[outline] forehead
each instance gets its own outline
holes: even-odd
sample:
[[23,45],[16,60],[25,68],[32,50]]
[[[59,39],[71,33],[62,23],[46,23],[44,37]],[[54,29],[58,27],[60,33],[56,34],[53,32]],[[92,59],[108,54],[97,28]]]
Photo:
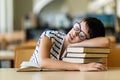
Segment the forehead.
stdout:
[[90,36],[88,31],[89,31],[88,27],[85,21],[83,21],[79,24],[81,25],[81,30],[84,31],[88,38]]
[[81,28],[88,30],[88,27],[85,21],[81,21],[83,22],[80,22]]

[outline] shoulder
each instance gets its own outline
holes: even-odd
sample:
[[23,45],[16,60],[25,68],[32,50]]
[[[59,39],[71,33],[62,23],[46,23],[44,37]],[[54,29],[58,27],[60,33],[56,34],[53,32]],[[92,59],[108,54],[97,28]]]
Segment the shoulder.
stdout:
[[41,44],[48,45],[46,46],[51,46],[52,45],[52,41],[47,37],[45,36],[41,38]]
[[41,36],[41,37],[46,36],[50,38],[54,36],[65,36],[66,34],[60,31],[51,30],[47,30],[43,32]]

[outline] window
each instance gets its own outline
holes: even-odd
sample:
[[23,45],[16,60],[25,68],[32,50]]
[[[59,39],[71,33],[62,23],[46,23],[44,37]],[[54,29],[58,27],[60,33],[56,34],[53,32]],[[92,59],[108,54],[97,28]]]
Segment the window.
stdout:
[[13,31],[13,0],[0,0],[0,33],[11,32]]

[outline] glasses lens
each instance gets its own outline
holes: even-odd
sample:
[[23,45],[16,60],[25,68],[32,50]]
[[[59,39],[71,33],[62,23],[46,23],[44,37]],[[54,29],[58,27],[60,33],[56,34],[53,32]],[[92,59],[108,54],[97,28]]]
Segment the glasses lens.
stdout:
[[80,25],[77,23],[75,23],[74,26],[73,26],[76,31],[79,31],[80,29]]
[[86,37],[85,33],[81,31],[79,34],[80,39],[85,40],[86,38]]

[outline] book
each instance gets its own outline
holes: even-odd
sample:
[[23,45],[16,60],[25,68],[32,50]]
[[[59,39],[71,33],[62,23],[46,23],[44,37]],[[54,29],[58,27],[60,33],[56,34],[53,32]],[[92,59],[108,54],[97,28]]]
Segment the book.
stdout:
[[106,58],[82,58],[70,57],[63,57],[63,59],[62,60],[67,62],[76,63],[88,63],[93,62],[106,63]]
[[17,72],[28,72],[41,71],[42,69],[36,64],[31,62],[25,61],[23,61],[20,66],[21,66],[18,70],[17,68]]
[[66,52],[85,52],[98,53],[110,53],[110,49],[109,48],[101,47],[88,47],[74,46],[68,46],[66,50]]
[[51,69],[43,69],[39,67],[40,66],[36,64],[28,61],[23,61],[20,66],[22,66],[15,71],[20,72],[38,72],[43,71],[41,72],[45,71],[44,72],[48,71],[52,72],[50,71],[66,71],[64,70]]
[[94,57],[98,58],[96,57],[101,58],[99,57],[103,58],[104,57],[105,58],[106,57],[107,59],[108,55],[109,54],[103,53],[99,54],[101,53],[85,53],[79,52],[81,53],[77,52],[67,52],[66,57],[83,57],[81,58],[90,57]]

